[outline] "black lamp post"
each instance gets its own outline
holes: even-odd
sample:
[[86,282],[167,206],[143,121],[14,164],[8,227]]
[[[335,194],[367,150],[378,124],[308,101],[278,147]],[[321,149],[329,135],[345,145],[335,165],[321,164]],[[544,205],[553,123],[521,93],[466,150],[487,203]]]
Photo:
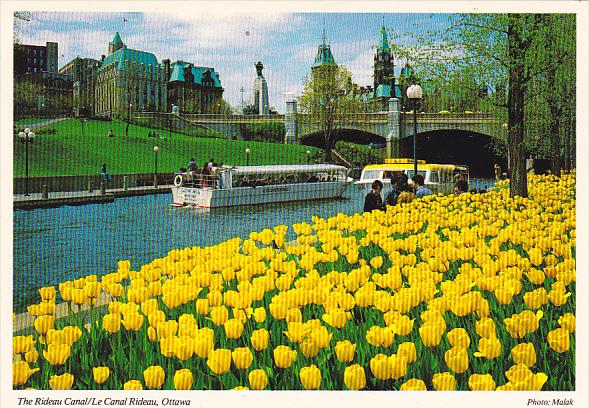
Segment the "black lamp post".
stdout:
[[249,166],[249,157],[251,150],[250,152],[250,148],[246,148],[245,150],[246,156],[246,166]]
[[24,132],[19,132],[18,136],[20,141],[25,144],[25,196],[29,196],[29,184],[28,163],[28,144],[33,142],[35,137],[35,133],[28,128],[24,128]]
[[82,135],[84,138],[84,124],[86,120],[87,119],[81,118],[80,119],[81,125]]
[[158,180],[157,176],[158,170],[157,171],[158,155],[159,147],[155,145],[153,149],[155,154],[154,159],[154,188],[157,188],[158,186]]
[[172,124],[172,118],[170,117],[168,117],[169,127],[169,139],[171,140]]
[[308,150],[306,151],[307,159],[307,164],[310,164],[310,154],[311,154],[310,150]]
[[414,171],[413,176],[417,175],[417,156],[416,152],[417,138],[417,105],[418,101],[422,98],[423,94],[422,88],[418,85],[411,85],[407,90],[407,96],[413,103],[414,124],[413,141],[413,151]]
[[131,103],[128,105],[127,120],[126,133],[126,137],[128,137],[128,132],[130,120],[130,112],[132,108],[132,104]]

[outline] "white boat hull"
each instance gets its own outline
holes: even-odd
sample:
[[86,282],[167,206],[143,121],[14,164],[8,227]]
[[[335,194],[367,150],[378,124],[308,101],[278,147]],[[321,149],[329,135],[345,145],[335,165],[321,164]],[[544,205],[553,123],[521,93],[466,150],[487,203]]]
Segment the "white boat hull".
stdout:
[[203,208],[214,208],[284,202],[313,200],[337,198],[342,196],[346,188],[352,181],[342,181],[320,182],[272,185],[252,187],[237,187],[229,189],[223,189],[184,187],[172,187],[173,205],[188,205]]

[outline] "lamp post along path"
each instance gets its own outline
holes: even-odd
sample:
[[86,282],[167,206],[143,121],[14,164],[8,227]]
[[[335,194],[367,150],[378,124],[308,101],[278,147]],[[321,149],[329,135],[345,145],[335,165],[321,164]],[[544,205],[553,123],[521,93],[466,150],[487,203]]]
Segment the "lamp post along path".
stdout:
[[413,133],[413,155],[414,169],[413,176],[417,175],[417,113],[417,107],[418,101],[423,97],[423,92],[421,86],[417,85],[412,85],[407,88],[407,96],[413,103],[414,128]]
[[158,186],[158,181],[157,174],[158,170],[157,167],[158,159],[158,155],[159,147],[155,145],[153,149],[155,154],[154,163],[154,188],[157,188]]
[[251,151],[250,148],[246,148],[245,150],[246,156],[246,166],[249,166],[249,156]]
[[33,142],[35,137],[35,133],[29,130],[29,128],[25,128],[24,131],[19,132],[18,136],[20,141],[25,144],[25,196],[29,196],[29,185],[28,156],[28,144]]

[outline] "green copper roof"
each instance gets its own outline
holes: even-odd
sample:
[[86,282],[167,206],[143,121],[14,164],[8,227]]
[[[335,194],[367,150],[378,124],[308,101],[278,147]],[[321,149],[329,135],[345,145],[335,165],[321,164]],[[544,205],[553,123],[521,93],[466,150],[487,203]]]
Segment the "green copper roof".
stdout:
[[376,88],[375,93],[375,97],[379,98],[380,97],[390,97],[391,95],[391,86],[386,84],[381,84]]
[[390,51],[390,48],[388,42],[388,38],[386,32],[386,30],[384,26],[382,26],[381,29],[381,41],[378,49],[384,51]]
[[115,45],[122,45],[122,41],[118,32],[116,32],[112,42]]
[[157,59],[154,54],[142,51],[134,50],[126,48],[122,48],[107,56],[102,63],[102,67],[105,67],[112,63],[117,63],[117,69],[121,70],[125,70],[125,60],[129,60],[130,63],[136,62],[138,64],[144,64],[147,69],[150,63],[152,66],[152,70],[155,70],[159,65]]
[[410,68],[409,64],[406,64],[401,70],[401,71],[400,75],[406,77],[410,77],[412,73],[412,69]]
[[319,45],[316,57],[312,66],[314,68],[319,66],[328,65],[336,66],[337,65],[333,56],[331,52],[330,47],[326,42],[325,29],[323,35],[323,42]]
[[[192,66],[192,73],[194,77],[194,83],[202,86],[202,80],[204,73],[208,70],[210,73],[212,80],[213,78],[214,87],[221,88],[221,84],[217,72],[215,72],[213,68],[205,67]],[[169,82],[178,81],[184,81],[184,68],[189,66],[190,64],[186,62],[182,61],[177,61],[171,64],[171,72]]]

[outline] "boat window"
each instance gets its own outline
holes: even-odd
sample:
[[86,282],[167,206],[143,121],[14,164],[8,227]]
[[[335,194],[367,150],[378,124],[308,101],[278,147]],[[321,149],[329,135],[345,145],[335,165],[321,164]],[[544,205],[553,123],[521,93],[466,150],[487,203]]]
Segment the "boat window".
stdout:
[[382,179],[382,174],[383,174],[382,170],[364,170],[362,174],[362,179]]
[[[414,172],[413,174],[413,170],[407,170],[407,173],[408,179],[412,179]],[[418,174],[424,177],[425,180],[426,171],[420,170],[419,169],[417,174]]]
[[430,173],[430,177],[429,182],[432,183],[438,183],[439,181],[439,172],[437,171],[431,171]]

